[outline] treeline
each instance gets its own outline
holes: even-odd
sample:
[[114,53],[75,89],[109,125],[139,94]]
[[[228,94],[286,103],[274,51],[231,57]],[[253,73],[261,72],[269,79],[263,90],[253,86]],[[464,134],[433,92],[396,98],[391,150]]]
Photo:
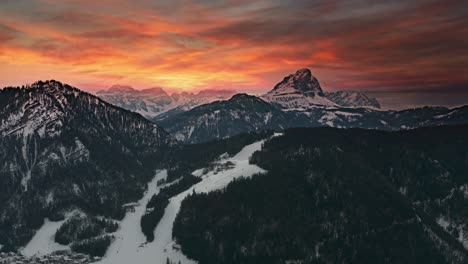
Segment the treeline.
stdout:
[[193,144],[181,145],[174,147],[168,155],[165,164],[169,167],[168,176],[168,182],[176,179],[188,174],[191,174],[194,170],[206,167],[213,161],[223,154],[233,155],[239,152],[245,146],[266,138],[272,135],[273,131],[261,131],[263,132],[241,134],[232,137],[199,144]]
[[112,242],[114,238],[112,235],[105,235],[105,236],[94,238],[72,243],[70,247],[74,251],[79,253],[88,254],[88,255],[101,257],[104,256],[108,248]]
[[102,235],[107,233],[111,233],[115,232],[118,228],[118,224],[112,220],[102,219],[90,216],[77,214],[73,216],[60,226],[55,235],[55,242],[63,245],[67,245],[73,242],[88,239]]
[[165,209],[169,203],[169,198],[175,196],[191,187],[193,185],[201,181],[199,178],[192,175],[187,175],[187,176],[180,178],[177,182],[170,185],[161,189],[158,194],[154,195],[150,200],[147,205],[146,209],[146,213],[142,216],[141,221],[141,225],[142,231],[145,235],[148,242],[152,242],[154,239],[154,230],[160,221],[164,214]]
[[[159,222],[164,215],[164,211],[169,202],[170,198],[175,196],[188,189],[195,184],[202,180],[197,177],[193,176],[192,172],[198,169],[207,167],[220,156],[223,154],[233,155],[238,153],[245,146],[273,135],[271,131],[243,134],[226,139],[218,140],[206,143],[187,145],[179,145],[172,149],[172,153],[168,154],[167,164],[170,168],[168,170],[168,176],[166,180],[158,182],[158,185],[169,183],[171,184],[161,189],[158,194],[154,195],[150,200],[147,205],[146,213],[141,219],[140,223],[142,231],[149,242],[154,241],[154,231]],[[231,166],[227,164],[224,166]]]
[[[411,131],[387,132],[353,129],[344,130],[328,128],[288,130],[285,135],[265,142],[263,150],[252,155],[251,162],[269,170],[267,174],[234,181],[224,190],[206,194],[193,194],[183,201],[181,209],[174,224],[173,237],[181,246],[184,254],[203,263],[466,263],[468,254],[457,240],[464,231],[449,229],[450,237],[440,235],[443,231],[434,221],[441,215],[447,216],[448,208],[451,223],[467,228],[467,198],[462,198],[463,187],[468,183],[468,126],[425,128]],[[434,238],[434,234],[438,234],[440,241]]]

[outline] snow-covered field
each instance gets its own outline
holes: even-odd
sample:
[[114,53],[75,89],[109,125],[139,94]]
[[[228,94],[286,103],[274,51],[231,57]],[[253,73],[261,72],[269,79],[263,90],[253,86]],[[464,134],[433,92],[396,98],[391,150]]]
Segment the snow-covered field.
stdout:
[[40,256],[49,254],[59,250],[65,250],[70,247],[61,245],[55,242],[54,239],[55,234],[58,229],[66,220],[61,221],[57,222],[53,222],[46,218],[43,225],[36,233],[32,239],[21,251],[22,254],[29,257],[36,255],[36,256]]
[[167,176],[167,172],[163,171],[159,172],[150,184],[147,192],[139,202],[139,206],[135,208],[135,212],[127,213],[121,224],[120,229],[116,232],[117,239],[111,246],[100,264],[150,264],[166,263],[167,258],[176,263],[188,264],[196,262],[183,255],[172,239],[172,229],[174,221],[184,198],[195,190],[196,193],[212,191],[226,187],[233,179],[241,177],[249,177],[257,173],[266,172],[258,166],[249,164],[248,158],[256,151],[260,150],[264,141],[259,141],[243,148],[239,153],[232,157],[228,157],[222,156],[220,163],[230,162],[234,163],[234,167],[223,171],[211,171],[204,173],[202,169],[195,171],[194,175],[202,178],[202,181],[193,186],[189,189],[170,199],[169,205],[166,207],[164,215],[154,231],[155,239],[152,243],[145,243],[146,239],[141,231],[140,224],[140,220],[145,212],[146,205],[151,197],[159,191],[159,187],[156,187],[156,181]]

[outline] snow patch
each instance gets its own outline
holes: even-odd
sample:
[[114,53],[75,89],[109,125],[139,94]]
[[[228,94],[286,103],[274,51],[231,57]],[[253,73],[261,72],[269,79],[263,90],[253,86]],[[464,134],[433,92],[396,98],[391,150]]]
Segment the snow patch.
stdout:
[[67,219],[57,222],[50,221],[48,218],[46,218],[43,225],[36,233],[32,239],[21,251],[22,254],[28,257],[37,256],[41,256],[50,254],[56,251],[63,250],[67,250],[70,248],[67,246],[61,245],[55,242],[55,234],[60,227]]
[[353,113],[340,111],[337,111],[334,113],[339,115],[346,116],[361,117],[362,117],[362,114],[357,113]]

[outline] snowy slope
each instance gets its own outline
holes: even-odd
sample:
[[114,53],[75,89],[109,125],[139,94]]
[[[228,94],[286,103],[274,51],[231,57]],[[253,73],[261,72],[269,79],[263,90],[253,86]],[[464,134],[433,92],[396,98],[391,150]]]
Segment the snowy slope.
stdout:
[[202,178],[202,181],[176,196],[171,198],[169,204],[166,208],[163,216],[154,232],[155,238],[153,242],[145,244],[146,239],[140,229],[140,220],[145,211],[146,205],[151,197],[158,192],[160,187],[156,187],[156,181],[167,176],[167,172],[163,171],[157,174],[155,178],[149,185],[149,190],[139,202],[139,204],[134,213],[127,213],[117,234],[117,239],[111,246],[100,264],[123,264],[134,263],[143,264],[166,263],[167,258],[176,263],[181,262],[182,264],[193,263],[197,263],[182,254],[178,247],[172,239],[172,228],[177,214],[180,209],[181,203],[186,197],[193,192],[208,192],[224,188],[233,180],[240,177],[249,177],[257,173],[261,173],[265,172],[261,167],[249,164],[249,158],[255,151],[260,150],[264,141],[263,140],[244,147],[239,153],[232,157],[221,156],[220,163],[231,162],[235,164],[233,168],[220,172],[210,171],[204,174],[202,173],[203,169],[193,172],[194,175]]
[[58,244],[54,240],[55,234],[60,227],[67,219],[57,222],[53,222],[46,218],[43,225],[36,233],[32,239],[21,252],[24,255],[29,257],[34,256],[41,256],[45,255],[50,254],[56,251],[69,249],[70,247]]
[[146,206],[152,196],[158,193],[160,188],[156,184],[158,180],[167,178],[167,171],[164,170],[157,173],[153,180],[148,185],[148,189],[144,195],[143,198],[138,201],[138,206],[135,207],[135,212],[128,212],[122,221],[118,230],[114,235],[116,239],[111,245],[107,251],[106,255],[100,263],[118,264],[137,263],[141,264],[150,263],[156,263],[155,258],[159,255],[148,250],[148,245],[146,244],[146,238],[141,230],[140,223],[141,217],[145,214]]

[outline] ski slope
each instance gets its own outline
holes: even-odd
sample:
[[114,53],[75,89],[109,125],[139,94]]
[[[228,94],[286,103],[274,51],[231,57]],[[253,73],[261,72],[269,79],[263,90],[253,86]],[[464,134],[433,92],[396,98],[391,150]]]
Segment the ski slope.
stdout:
[[159,263],[155,261],[156,254],[149,254],[147,245],[145,245],[146,241],[146,238],[141,230],[140,221],[146,210],[146,206],[152,196],[158,193],[160,188],[157,185],[157,181],[167,177],[167,170],[157,172],[153,180],[148,184],[148,188],[143,197],[143,198],[138,201],[138,205],[134,207],[135,211],[133,212],[127,212],[124,218],[121,222],[119,228],[114,235],[115,239],[114,241],[108,249],[105,256],[99,263],[120,264],[132,264]]
[[69,249],[69,247],[61,245],[55,242],[55,234],[60,226],[67,220],[57,222],[53,222],[46,218],[43,225],[36,233],[29,243],[20,251],[23,255],[28,257],[37,256],[41,256],[45,255],[50,254],[56,251]]
[[151,197],[158,192],[160,187],[156,187],[156,181],[167,176],[167,171],[163,171],[157,174],[153,180],[149,185],[148,191],[140,201],[134,213],[127,213],[121,224],[120,228],[117,232],[117,239],[111,246],[106,255],[99,263],[104,264],[165,264],[168,257],[174,263],[188,264],[196,263],[196,261],[188,259],[179,249],[180,247],[172,240],[172,229],[176,216],[180,209],[182,200],[194,191],[198,193],[205,193],[224,188],[233,180],[240,177],[250,177],[255,174],[266,172],[263,169],[255,165],[249,164],[249,159],[255,151],[260,150],[264,140],[246,146],[238,153],[232,157],[221,156],[219,163],[232,162],[235,167],[222,171],[210,171],[203,174],[202,169],[198,170],[193,173],[196,177],[201,177],[202,181],[196,184],[187,190],[171,198],[162,218],[154,231],[155,239],[152,243],[145,243],[146,239],[144,235],[141,231],[140,220],[145,212],[146,205]]

